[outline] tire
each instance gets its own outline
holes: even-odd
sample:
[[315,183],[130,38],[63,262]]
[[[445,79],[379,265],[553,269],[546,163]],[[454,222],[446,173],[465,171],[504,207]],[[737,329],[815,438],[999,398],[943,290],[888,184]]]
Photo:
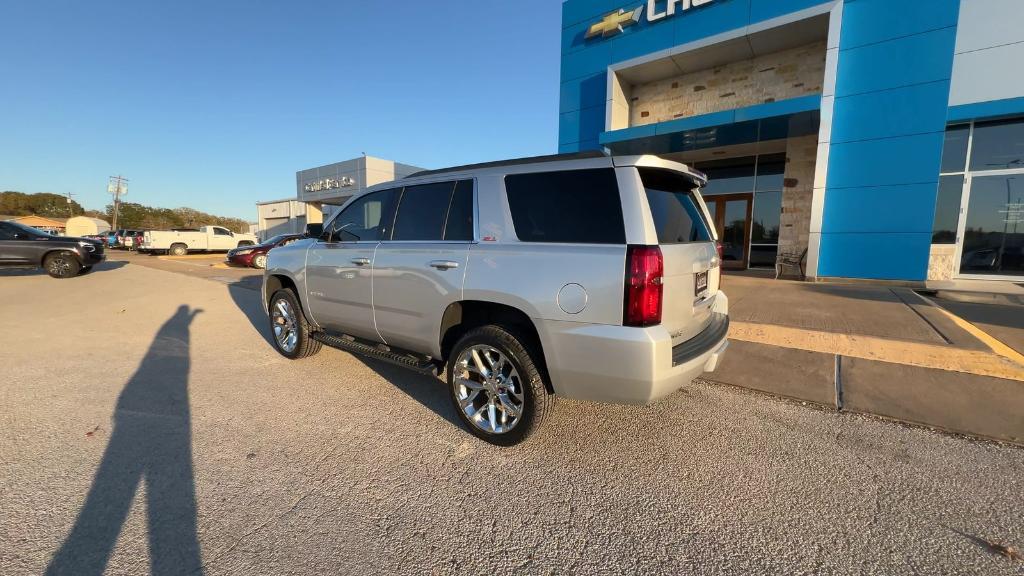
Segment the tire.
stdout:
[[83,275],[87,274],[92,271],[93,267],[94,266],[85,266],[84,268],[83,266],[79,272],[79,275]]
[[168,254],[174,256],[183,256],[187,255],[188,249],[186,245],[178,243],[173,245],[168,249]]
[[55,278],[64,279],[77,276],[82,267],[77,257],[71,253],[67,252],[55,252],[46,256],[43,263],[43,267],[50,276]]
[[237,247],[239,248],[249,246],[254,246],[253,242],[249,241],[242,241],[238,243]]
[[[520,338],[506,328],[494,324],[472,329],[458,340],[447,363],[447,380],[450,400],[463,425],[476,437],[498,446],[511,446],[523,441],[536,430],[553,407],[555,398],[547,393],[543,377],[538,367],[537,354]],[[479,369],[469,366],[474,350],[488,371],[498,368],[501,373],[501,382],[484,384],[485,379]],[[518,420],[513,421],[515,412],[505,406],[519,411]],[[471,387],[465,385],[466,379],[474,383]],[[491,404],[495,417],[491,418]]]
[[252,267],[259,269],[266,269],[267,257],[265,254],[259,254],[252,259]]
[[[290,359],[299,359],[309,357],[319,352],[322,347],[322,343],[312,338],[312,330],[303,313],[301,306],[293,292],[288,289],[282,289],[274,293],[270,300],[268,317],[271,331],[271,336],[275,349],[282,355]],[[294,341],[289,339],[294,333]],[[277,332],[280,327],[281,333]]]

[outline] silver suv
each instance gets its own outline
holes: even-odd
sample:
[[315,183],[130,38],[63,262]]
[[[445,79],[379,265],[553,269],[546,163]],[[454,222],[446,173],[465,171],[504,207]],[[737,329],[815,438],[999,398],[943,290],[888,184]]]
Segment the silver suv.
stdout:
[[352,198],[323,229],[323,235],[273,250],[267,262],[263,293],[277,350],[289,359],[311,356],[325,344],[445,377],[453,407],[472,434],[494,444],[511,445],[527,437],[551,410],[555,395],[591,401],[645,404],[665,397],[703,373],[714,370],[727,346],[728,300],[719,289],[720,261],[710,214],[698,191],[705,177],[683,165],[651,156],[610,157],[595,153],[525,159],[421,172],[399,181],[378,185]]

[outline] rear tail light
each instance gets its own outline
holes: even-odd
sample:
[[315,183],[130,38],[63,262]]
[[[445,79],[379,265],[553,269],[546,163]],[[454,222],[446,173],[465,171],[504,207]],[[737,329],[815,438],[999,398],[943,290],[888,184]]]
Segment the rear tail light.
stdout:
[[625,287],[624,325],[638,327],[650,326],[660,324],[662,315],[664,262],[662,252],[658,246],[640,246],[634,245],[627,248]]

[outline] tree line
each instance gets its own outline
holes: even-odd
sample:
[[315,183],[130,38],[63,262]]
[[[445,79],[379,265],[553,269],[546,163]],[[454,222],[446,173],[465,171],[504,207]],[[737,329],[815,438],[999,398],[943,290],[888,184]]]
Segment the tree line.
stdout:
[[[118,228],[144,229],[192,228],[209,225],[223,226],[237,232],[248,232],[249,225],[244,219],[217,216],[186,207],[172,209],[151,207],[136,203],[121,202],[118,216]],[[87,210],[77,202],[61,195],[49,193],[24,194],[20,192],[6,191],[0,193],[0,216],[21,216],[36,215],[45,217],[64,218],[75,216],[85,216],[97,218],[112,222],[113,205],[107,205],[105,211]]]

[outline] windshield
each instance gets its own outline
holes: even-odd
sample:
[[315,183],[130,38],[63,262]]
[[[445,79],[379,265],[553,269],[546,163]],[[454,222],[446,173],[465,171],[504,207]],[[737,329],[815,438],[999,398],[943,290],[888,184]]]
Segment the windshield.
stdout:
[[20,223],[14,222],[8,222],[9,225],[16,228],[21,232],[23,232],[31,236],[42,237],[52,237],[52,235],[43,231]]
[[291,235],[283,234],[282,235],[278,235],[271,238],[263,242],[263,245],[276,245],[284,240]]

